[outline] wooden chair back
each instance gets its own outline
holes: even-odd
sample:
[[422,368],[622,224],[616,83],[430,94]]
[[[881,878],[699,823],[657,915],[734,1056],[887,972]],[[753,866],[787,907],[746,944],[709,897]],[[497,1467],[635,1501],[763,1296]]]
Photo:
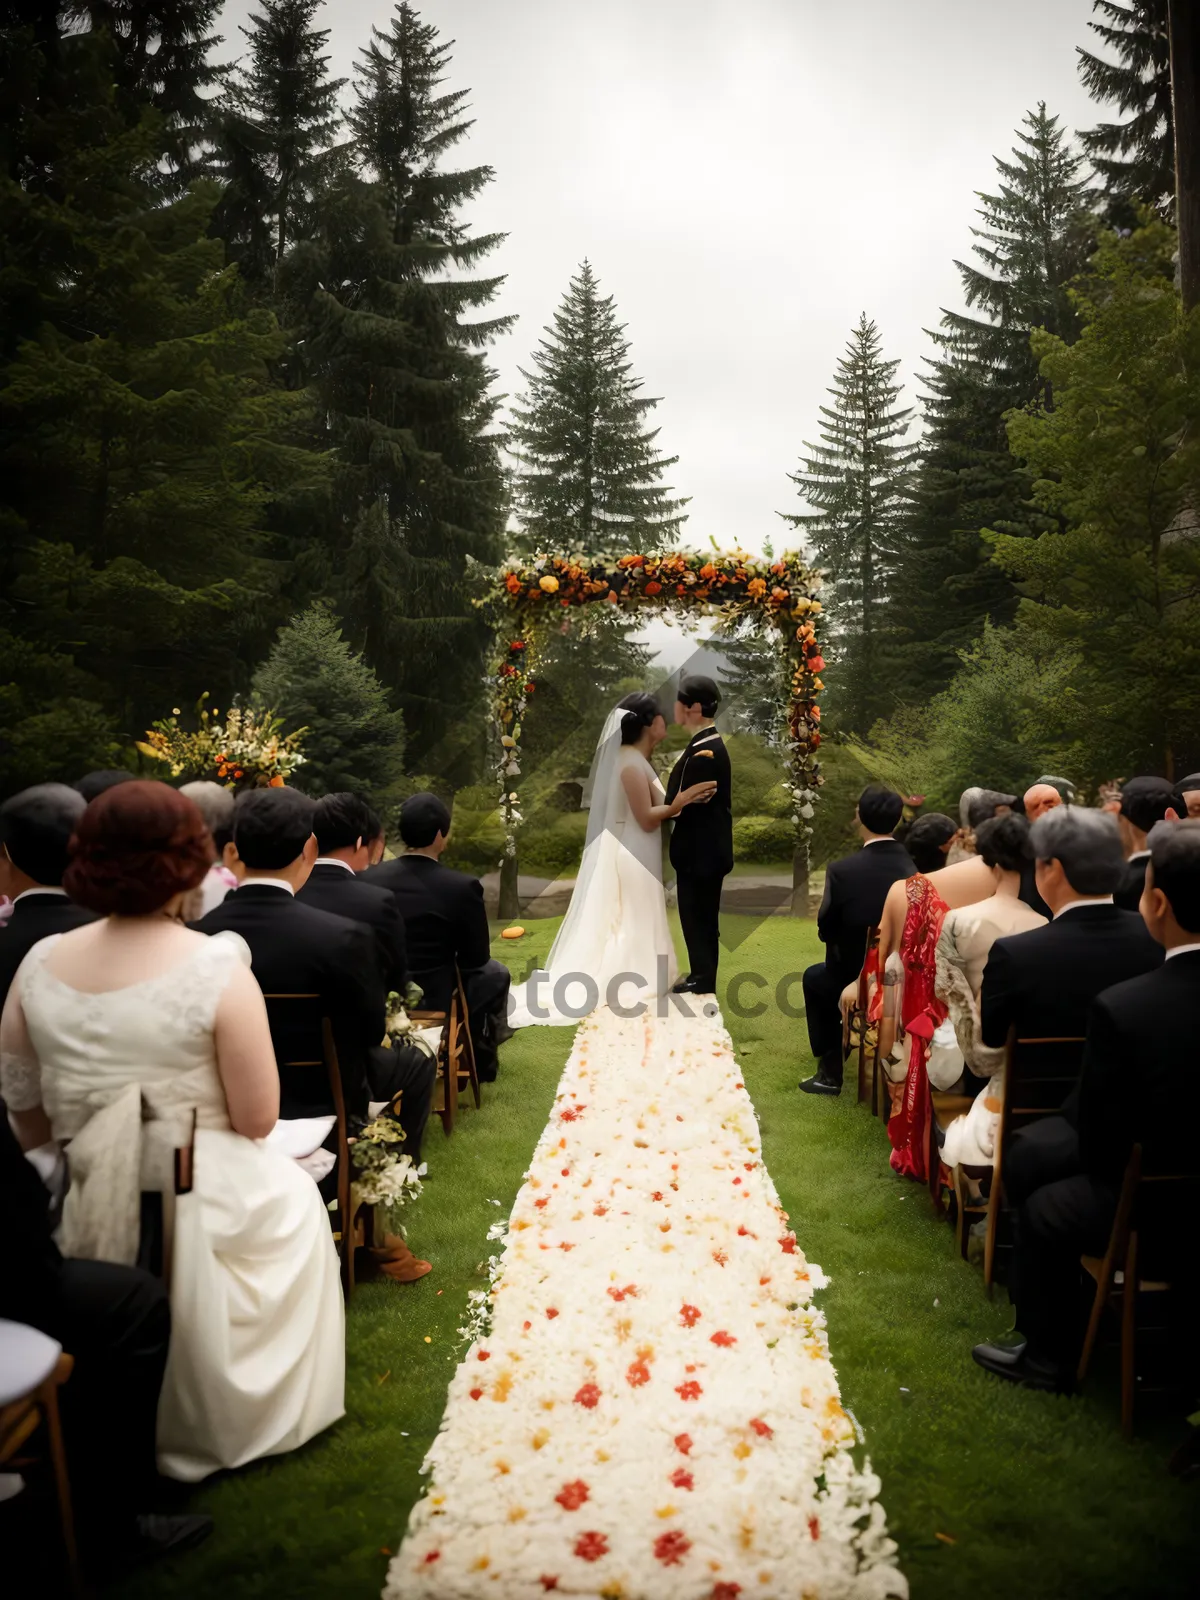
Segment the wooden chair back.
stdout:
[[[277,1049],[277,1068],[282,1078],[290,1068],[325,1068],[332,1108],[336,1118],[335,1134],[336,1222],[331,1211],[331,1221],[340,1261],[344,1296],[348,1302],[355,1287],[355,1251],[359,1241],[359,1227],[351,1196],[352,1172],[349,1151],[349,1138],[341,1074],[331,1022],[324,1010],[324,999],[317,993],[264,993],[269,1017],[286,1018],[288,1012],[295,1014],[303,1007],[309,1016],[310,1026],[319,1021],[322,1053],[319,1058],[286,1057],[281,1060]],[[289,1030],[281,1029],[272,1037],[287,1037]]]
[[1040,1036],[1018,1037],[1015,1026],[1009,1030],[1005,1053],[1004,1088],[988,1206],[984,1261],[984,1284],[989,1297],[993,1290],[998,1232],[1003,1199],[1003,1158],[1010,1134],[1058,1111],[1079,1078],[1085,1039],[1081,1036]]
[[[43,1425],[54,1476],[67,1589],[67,1593],[79,1600],[88,1593],[78,1555],[70,1484],[58,1402],[58,1391],[72,1374],[74,1359],[69,1353],[61,1352],[50,1375],[32,1390],[0,1408],[0,1466],[20,1467],[25,1459],[25,1446]],[[53,1575],[38,1567],[43,1588],[48,1577],[55,1588]],[[4,1568],[10,1569],[10,1561],[5,1559]]]
[[1124,1437],[1132,1437],[1137,1384],[1136,1355],[1138,1297],[1169,1291],[1190,1273],[1193,1291],[1196,1260],[1184,1258],[1178,1243],[1192,1228],[1200,1193],[1200,1175],[1162,1169],[1146,1161],[1142,1144],[1135,1144],[1127,1162],[1109,1241],[1103,1258],[1081,1257],[1081,1264],[1095,1282],[1095,1293],[1076,1377],[1081,1386],[1089,1370],[1105,1307],[1115,1298],[1121,1318],[1121,1424]]
[[440,1104],[434,1104],[443,1124],[444,1133],[449,1136],[453,1130],[459,1095],[469,1083],[476,1108],[481,1106],[481,1090],[472,1038],[464,982],[456,966],[449,1008],[445,1011],[417,1008],[409,1012],[410,1020],[419,1027],[439,1027],[441,1031],[437,1051],[437,1082],[440,1086]]
[[869,1099],[875,1110],[878,1072],[878,1040],[873,1044],[869,1041],[870,970],[872,966],[872,956],[877,955],[881,929],[875,924],[867,932],[863,964],[859,974],[855,1004],[847,1013],[844,1025],[843,1058],[848,1057],[855,1025],[858,1032],[857,1055],[857,1102]]

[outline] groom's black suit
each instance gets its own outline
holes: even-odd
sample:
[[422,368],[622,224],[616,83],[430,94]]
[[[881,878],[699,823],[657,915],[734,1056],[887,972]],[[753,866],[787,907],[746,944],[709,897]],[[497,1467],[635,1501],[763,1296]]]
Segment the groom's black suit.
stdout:
[[718,789],[709,801],[687,806],[674,821],[670,845],[670,860],[676,872],[679,915],[688,951],[691,977],[703,992],[715,991],[719,951],[719,913],[723,879],[733,868],[731,768],[728,752],[715,726],[700,729],[685,748],[670,775],[666,799],[671,803],[682,790],[700,782],[715,781]]

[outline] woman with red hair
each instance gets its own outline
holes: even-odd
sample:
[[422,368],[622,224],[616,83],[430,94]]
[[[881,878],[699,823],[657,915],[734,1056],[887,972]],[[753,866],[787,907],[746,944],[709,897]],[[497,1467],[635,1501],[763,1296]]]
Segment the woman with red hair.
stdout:
[[[244,942],[234,933],[205,937],[182,924],[181,907],[212,865],[213,841],[195,803],[163,783],[131,781],[98,795],[79,820],[63,885],[74,900],[102,919],[34,946],[18,969],[0,1025],[0,1079],[12,1121],[26,1151],[53,1138],[65,1146],[70,1179],[60,1234],[65,1255],[134,1265],[151,1241],[146,1196],[161,1195],[172,1318],[171,1347],[157,1416],[160,1471],[184,1482],[294,1449],[343,1413],[344,1332],[338,1261],[318,1187],[298,1166],[263,1141],[278,1119],[279,1085],[265,1009]],[[176,1197],[172,1151],[192,1145],[193,1187]]]

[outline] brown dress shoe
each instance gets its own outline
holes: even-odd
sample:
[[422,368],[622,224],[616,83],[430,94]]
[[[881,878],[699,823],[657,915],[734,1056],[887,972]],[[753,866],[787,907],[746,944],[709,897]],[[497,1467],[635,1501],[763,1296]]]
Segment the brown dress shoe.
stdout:
[[385,1235],[381,1245],[369,1249],[367,1253],[374,1266],[380,1274],[398,1282],[414,1282],[428,1274],[432,1269],[431,1263],[417,1258],[403,1239],[393,1235]]

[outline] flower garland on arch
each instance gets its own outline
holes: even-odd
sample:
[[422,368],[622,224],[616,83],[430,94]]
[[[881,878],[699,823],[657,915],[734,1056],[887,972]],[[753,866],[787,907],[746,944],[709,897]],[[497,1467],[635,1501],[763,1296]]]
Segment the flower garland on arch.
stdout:
[[794,551],[768,561],[743,551],[709,552],[670,550],[658,553],[589,556],[549,554],[511,558],[500,571],[497,587],[483,603],[490,609],[497,645],[490,676],[500,748],[496,771],[507,858],[515,858],[521,823],[519,780],[523,720],[535,691],[538,657],[544,639],[574,609],[595,604],[720,616],[731,631],[747,627],[777,636],[787,689],[776,742],[787,764],[797,839],[802,845],[812,833],[811,820],[822,779],[817,752],[821,741],[819,696],[825,664],[818,636],[822,580]]

